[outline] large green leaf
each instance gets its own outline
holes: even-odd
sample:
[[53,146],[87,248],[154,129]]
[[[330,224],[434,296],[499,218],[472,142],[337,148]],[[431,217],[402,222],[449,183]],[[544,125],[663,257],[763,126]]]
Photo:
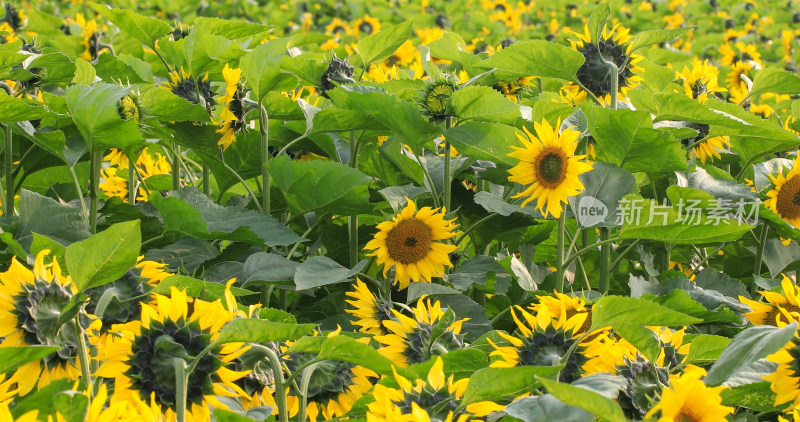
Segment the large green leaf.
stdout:
[[680,326],[694,324],[702,321],[702,320],[668,308],[647,300],[629,297],[613,296],[606,296],[597,300],[592,309],[592,330],[612,326],[636,325],[641,326]]
[[208,72],[223,68],[223,64],[238,60],[245,52],[240,45],[231,40],[253,36],[267,31],[269,27],[258,24],[239,21],[232,21],[216,18],[200,17],[195,20],[189,35],[183,41],[183,51],[188,63],[190,72],[196,77]]
[[49,116],[50,112],[43,108],[41,105],[18,98],[7,95],[3,90],[0,94],[0,123],[11,123],[21,121],[41,119]]
[[158,88],[154,88],[145,92],[141,97],[141,108],[146,115],[161,121],[186,121],[209,122],[210,117],[204,107],[198,104],[195,104],[181,97],[176,95],[170,90]]
[[156,41],[163,36],[171,31],[170,27],[165,22],[152,18],[146,17],[129,10],[123,9],[114,9],[109,6],[99,4],[91,2],[89,6],[123,31],[151,48],[155,48]]
[[30,246],[32,241],[32,236],[34,232],[48,237],[62,245],[66,245],[76,241],[82,240],[90,236],[91,232],[85,218],[79,208],[63,204],[34,192],[23,189],[20,195],[19,206],[19,224],[14,237],[26,248]]
[[469,86],[453,93],[450,99],[451,105],[456,115],[459,119],[466,120],[477,120],[513,124],[517,119],[521,117],[519,105],[513,102],[496,90],[485,86]]
[[364,67],[371,63],[381,61],[389,57],[411,36],[412,22],[409,20],[400,24],[385,28],[358,41],[357,46],[358,53],[361,58]]
[[120,99],[129,93],[130,88],[108,83],[97,83],[91,86],[81,85],[71,85],[66,90],[66,102],[73,120],[91,151],[101,152],[108,148],[114,147],[124,150],[145,144],[134,120],[123,120],[118,112]]
[[351,215],[370,211],[368,187],[370,179],[367,175],[338,162],[327,160],[294,161],[285,156],[272,159],[268,165],[275,186],[279,188],[285,197],[292,214],[298,215],[313,211],[320,211],[333,213],[341,215]]
[[686,363],[701,364],[706,364],[715,362],[731,341],[729,338],[715,335],[707,335],[703,334],[692,338],[691,343],[691,347],[686,358]]
[[536,377],[556,377],[563,366],[521,366],[513,368],[484,368],[477,371],[471,376],[462,400],[464,405],[476,402],[489,400],[494,401],[515,397],[528,392],[540,385],[541,379]]
[[460,153],[473,158],[493,161],[497,163],[512,166],[516,164],[516,159],[507,156],[513,151],[510,145],[522,146],[517,137],[520,132],[513,127],[498,123],[485,123],[473,121],[445,130],[444,136]]
[[592,170],[579,176],[580,181],[584,184],[584,189],[579,195],[568,197],[569,203],[576,215],[577,220],[583,227],[611,227],[616,226],[616,217],[621,199],[636,189],[636,179],[630,172],[603,161],[593,163]]
[[286,53],[288,39],[274,39],[264,44],[260,45],[245,55],[240,60],[240,67],[244,78],[255,96],[256,101],[263,99],[269,92],[282,84],[287,75],[281,73],[280,63],[282,58]]
[[800,77],[793,73],[782,69],[767,68],[758,71],[753,80],[753,84],[747,96],[755,98],[764,93],[789,94],[793,95],[800,93]]
[[375,349],[368,345],[357,341],[353,338],[339,335],[328,338],[321,344],[321,348],[317,359],[323,360],[325,359],[345,361],[365,367],[383,375],[392,376],[392,361],[380,354]]
[[630,51],[634,51],[640,48],[647,46],[664,43],[680,36],[691,29],[691,27],[685,27],[681,28],[660,30],[650,30],[641,32],[635,36],[631,42],[632,44]]
[[763,358],[776,352],[787,344],[797,333],[798,324],[793,322],[787,326],[780,328],[769,326],[756,326],[748,328],[736,335],[708,371],[708,375],[704,378],[704,382],[711,387],[721,384],[730,377],[757,360]]
[[367,260],[363,260],[357,264],[353,269],[349,269],[342,266],[335,261],[325,256],[315,256],[309,258],[297,267],[294,279],[297,290],[303,290],[312,288],[346,281],[361,271],[367,265]]
[[498,51],[492,56],[482,62],[481,66],[488,69],[494,68],[511,72],[524,76],[537,76],[554,78],[577,82],[576,73],[586,60],[580,52],[558,44],[541,40],[517,42],[508,47]]
[[[174,275],[166,278],[159,283],[151,292],[155,294],[170,294],[173,287],[180,291],[184,291],[187,296],[197,298],[208,301],[213,301],[219,299],[224,299],[226,285],[200,280],[190,277],[179,275]],[[254,294],[254,292],[236,287],[230,287],[231,292],[235,297]]]
[[187,187],[177,191],[173,191],[166,197],[156,195],[150,196],[150,201],[158,210],[163,220],[166,231],[182,233],[203,239],[223,239],[273,247],[292,244],[304,240],[274,218],[258,212],[236,207],[224,207],[217,204],[194,187]]
[[72,244],[67,247],[65,253],[66,264],[72,279],[79,291],[103,285],[119,278],[135,266],[141,245],[141,233],[139,220],[114,224],[107,229],[84,240]]
[[601,418],[610,422],[625,422],[626,418],[620,406],[614,401],[596,392],[551,380],[543,378],[538,378],[548,392],[563,402],[569,405],[581,408]]
[[222,344],[236,342],[243,342],[264,343],[278,341],[295,340],[303,336],[311,333],[315,328],[315,324],[294,324],[280,323],[250,318],[240,318],[229,322],[222,328],[216,342]]
[[18,368],[26,363],[38,360],[46,357],[58,351],[60,347],[42,346],[27,346],[15,347],[11,346],[0,348],[0,373],[5,374],[12,374]]

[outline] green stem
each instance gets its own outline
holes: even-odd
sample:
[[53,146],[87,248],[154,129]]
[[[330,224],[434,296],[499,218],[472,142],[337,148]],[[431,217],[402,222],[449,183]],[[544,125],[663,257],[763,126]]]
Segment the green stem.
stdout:
[[3,214],[7,216],[13,216],[14,212],[14,194],[15,190],[14,186],[13,163],[13,153],[12,132],[10,123],[9,124],[4,125],[4,139],[5,143],[4,150],[4,166],[6,182],[6,189],[3,207]]
[[566,213],[564,209],[561,214],[558,220],[557,233],[556,256],[556,264],[557,274],[555,287],[557,292],[563,292],[565,283],[564,277],[565,273],[565,251],[564,247],[565,240],[566,218]]
[[89,398],[91,401],[92,393],[92,382],[90,365],[86,343],[85,334],[80,323],[80,311],[75,317],[74,321],[79,350],[78,353],[81,366],[82,377],[89,391]]
[[320,364],[322,362],[314,362],[314,363],[304,368],[301,379],[300,390],[300,401],[297,418],[296,420],[299,422],[306,422],[306,408],[308,399],[307,395],[308,387],[314,372]]
[[[450,211],[451,197],[451,159],[452,161],[451,153],[451,149],[449,141],[445,140],[444,147],[444,175],[443,198],[442,202],[445,212]],[[447,117],[445,121],[445,130],[452,128],[452,117]]]
[[173,358],[173,362],[175,374],[176,390],[175,404],[176,408],[176,422],[186,422],[186,414],[188,386],[188,376],[186,362],[180,358]]
[[96,233],[98,213],[99,190],[100,170],[103,155],[102,152],[94,151],[90,153],[90,202],[89,225],[92,233]]
[[205,196],[210,196],[210,170],[205,160],[203,160],[202,167],[202,180],[203,192]]
[[467,229],[455,240],[454,244],[457,246],[476,228],[486,222],[497,216],[499,214],[493,213],[484,217],[473,224]]
[[703,266],[711,259],[716,256],[718,252],[724,248],[725,244],[724,242],[722,245],[715,249],[712,253],[708,254],[701,260],[687,277],[689,279],[697,273],[701,268]]
[[284,384],[283,369],[279,358],[273,350],[265,346],[262,350],[264,350],[270,362],[272,370],[275,388],[275,399],[279,414],[277,419],[281,422],[288,422],[289,418],[287,406],[287,399]]
[[248,193],[251,199],[254,203],[259,212],[263,212],[260,202],[255,194],[251,188],[240,175],[223,160],[221,162],[226,169],[231,172],[234,176],[244,187]]
[[261,102],[259,102],[260,134],[261,146],[260,144],[261,160],[262,198],[262,209],[265,214],[270,214],[271,210],[271,186],[269,170],[267,166],[270,156],[268,149],[269,145],[269,125],[268,112]]
[[135,205],[137,189],[136,186],[137,186],[136,169],[134,160],[129,157],[128,180],[128,203],[131,205]]
[[305,133],[296,138],[288,143],[282,148],[279,151],[277,155],[281,155],[285,154],[288,149],[304,139],[308,136],[308,133]]
[[433,180],[430,175],[427,168],[422,161],[420,156],[415,154],[416,160],[420,166],[427,181],[430,186],[430,192],[436,208],[440,208],[440,205],[436,189]]
[[[322,221],[326,219],[327,214],[323,214],[318,216],[315,220],[309,227],[300,237],[304,238],[309,235],[311,231],[319,225]],[[286,256],[288,259],[292,259],[293,255],[302,242],[303,241],[297,241],[293,246]]]
[[620,238],[613,238],[599,241],[579,250],[574,254],[567,258],[565,264],[567,267],[573,261],[579,257],[592,250],[599,246],[605,245],[611,243],[616,242],[620,240]]
[[68,166],[71,176],[75,185],[77,194],[78,194],[80,206],[81,206],[82,214],[84,216],[84,220],[88,223],[88,217],[89,213],[86,206],[85,200],[80,182],[75,172],[74,167]]
[[768,225],[766,223],[762,223],[762,227],[758,242],[757,247],[756,255],[754,265],[754,275],[760,275],[763,259],[763,255],[768,234]]
[[180,146],[175,143],[173,150],[172,176],[172,190],[180,190]]
[[641,242],[641,239],[637,239],[631,243],[628,247],[625,248],[613,262],[610,267],[611,272],[615,271],[617,267],[625,256],[628,253],[637,245]]
[[[599,290],[601,294],[606,294],[609,288],[610,274],[610,267],[609,267],[611,252],[611,247],[608,243],[601,246],[601,255],[599,265]],[[600,243],[609,240],[609,230],[606,226],[599,229],[600,233]]]
[[[358,226],[358,215],[352,215],[348,217],[349,241],[349,259],[351,268],[355,267],[358,261],[359,251]],[[359,142],[354,135],[354,131],[350,131],[350,167],[356,169],[358,168],[358,156]]]

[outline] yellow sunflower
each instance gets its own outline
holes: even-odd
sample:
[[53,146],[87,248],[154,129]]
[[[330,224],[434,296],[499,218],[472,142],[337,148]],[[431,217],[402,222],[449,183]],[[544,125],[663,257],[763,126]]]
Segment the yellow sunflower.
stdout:
[[10,406],[13,402],[10,399],[0,403],[0,420],[4,421],[15,422],[39,422],[38,414],[40,410],[32,410],[26,413],[15,419],[11,411]]
[[[35,345],[43,345],[61,347],[59,351],[42,359],[30,362],[20,367],[16,373],[20,395],[25,395],[37,385],[41,388],[58,379],[77,379],[81,374],[77,346],[73,343],[76,335],[74,324],[66,324],[60,327],[56,325],[56,318],[72,297],[77,292],[69,276],[63,276],[58,262],[52,258],[50,263],[44,264],[50,250],[43,250],[36,255],[33,272],[13,258],[8,270],[0,275],[0,335],[3,339],[0,347],[11,347]],[[92,331],[99,329],[99,320],[87,321],[83,328]]]
[[452,267],[448,254],[455,250],[457,246],[438,242],[456,236],[454,220],[444,220],[444,210],[425,207],[418,210],[414,202],[408,198],[408,205],[390,221],[386,221],[376,226],[379,231],[366,245],[364,249],[375,250],[365,256],[376,256],[378,265],[384,265],[383,276],[387,276],[390,267],[394,267],[396,283],[400,289],[405,289],[411,281],[421,281],[430,282],[431,278],[443,275],[445,266]]
[[219,98],[219,102],[224,105],[219,117],[221,128],[215,132],[223,135],[217,144],[225,150],[236,140],[235,135],[245,127],[244,116],[244,111],[241,100],[242,94],[239,85],[241,77],[241,69],[236,68],[232,68],[226,63],[222,73],[226,83],[225,94]]
[[[467,319],[456,320],[452,310],[442,308],[438,300],[432,306],[429,299],[420,298],[413,310],[413,319],[392,309],[395,319],[382,323],[389,334],[375,336],[374,339],[383,346],[378,351],[398,365],[403,367],[413,364],[427,361],[434,356],[443,354],[449,351],[463,348],[465,344],[461,332],[462,325]],[[446,325],[442,334],[437,338],[431,340],[431,333],[434,327]]]
[[[592,40],[588,25],[584,25],[584,33],[572,32],[578,38],[569,40],[572,48],[584,55],[585,61],[578,71],[577,76],[582,85],[607,104],[610,100],[610,94],[612,87],[612,78],[616,78],[618,91],[624,99],[627,95],[627,91],[638,86],[641,82],[644,69],[637,65],[644,57],[631,52],[633,45],[630,30],[619,25],[615,25],[609,29],[604,27],[599,40]],[[613,62],[617,69],[616,71],[609,68],[608,61]]]
[[194,78],[190,72],[186,72],[182,67],[180,70],[171,71],[169,74],[171,82],[166,83],[163,87],[170,90],[176,95],[181,97],[194,104],[198,104],[206,108],[206,110],[210,110],[215,103],[210,83],[208,79],[208,74],[204,74],[202,78]]
[[80,55],[81,58],[87,61],[91,61],[97,59],[100,54],[109,50],[107,48],[99,49],[99,34],[97,22],[93,19],[87,20],[82,13],[77,13],[75,19],[67,19],[69,23],[77,25],[81,28],[81,46],[83,46],[83,50]]
[[367,36],[379,32],[381,28],[381,24],[379,20],[366,14],[363,18],[356,20],[353,25],[352,32],[355,38],[358,39],[363,36]]
[[[778,364],[778,366],[774,373],[763,378],[771,383],[771,389],[776,395],[774,405],[777,406],[787,403],[791,403],[790,407],[800,408],[800,368],[800,346],[798,346],[797,341],[793,340],[788,343],[781,349],[777,352],[767,357],[767,359]],[[785,324],[779,323],[780,327]]]
[[731,146],[730,141],[728,136],[715,136],[706,139],[693,147],[692,151],[695,156],[700,159],[704,165],[709,158],[712,162],[716,158],[721,158],[720,152],[726,151],[727,147]]
[[516,103],[518,102],[518,97],[526,87],[533,86],[532,81],[538,77],[533,76],[519,78],[516,80],[508,82],[499,82],[493,86],[494,89],[499,91],[504,94],[507,98]]
[[390,320],[393,316],[392,312],[393,308],[391,301],[376,297],[361,280],[357,279],[353,286],[354,291],[349,291],[344,294],[354,300],[345,300],[356,309],[345,309],[345,311],[358,319],[353,321],[353,325],[360,327],[358,331],[376,335],[383,335],[387,333],[383,326],[384,321]]
[[719,50],[722,55],[721,62],[726,65],[733,65],[741,61],[750,64],[755,63],[759,66],[762,64],[761,59],[761,55],[755,45],[747,44],[740,42],[736,42],[732,48],[729,42],[722,45]]
[[[102,181],[98,185],[101,191],[108,197],[120,197],[124,202],[128,202],[128,188],[130,181],[119,174],[129,175],[127,171],[122,171],[129,168],[130,162],[124,153],[114,148],[104,158],[109,161],[111,165],[101,170]],[[171,174],[172,170],[171,165],[163,154],[156,152],[152,154],[145,149],[139,155],[136,161],[136,170],[141,179],[146,181],[150,176]],[[142,185],[135,181],[132,182],[138,186],[137,197],[137,201],[147,201],[149,196],[149,191]]]
[[767,118],[776,112],[774,110],[770,105],[766,104],[752,104],[748,107],[750,112],[763,118]]
[[141,303],[141,319],[111,327],[118,335],[105,338],[106,343],[97,348],[103,362],[95,374],[100,377],[114,379],[115,384],[113,401],[126,400],[145,402],[154,413],[164,411],[168,421],[175,418],[176,381],[173,360],[198,356],[210,345],[210,350],[200,358],[199,363],[188,378],[187,407],[187,418],[193,422],[210,421],[210,406],[228,408],[214,396],[243,397],[248,395],[234,382],[248,374],[228,369],[227,365],[247,350],[242,343],[231,343],[220,346],[212,346],[223,326],[237,316],[238,310],[229,290],[231,283],[226,286],[226,304],[219,300],[209,302],[188,297],[185,292],[172,287],[170,297],[154,294],[151,303]]
[[697,99],[701,104],[706,102],[708,95],[712,95],[718,92],[723,92],[727,90],[719,86],[718,81],[719,70],[713,65],[708,63],[708,59],[702,62],[696,57],[691,60],[691,69],[686,65],[682,71],[677,73],[677,78],[682,79],[685,94],[689,97]]
[[325,28],[325,34],[327,35],[339,37],[351,35],[352,31],[350,27],[348,22],[336,17],[334,17],[331,21]]
[[785,177],[781,171],[777,176],[768,175],[774,187],[767,194],[768,199],[763,203],[766,207],[775,212],[786,221],[796,227],[800,227],[800,154],[794,161],[791,169]]
[[515,151],[508,155],[521,161],[509,170],[510,176],[507,180],[528,186],[521,192],[513,196],[514,198],[527,197],[522,203],[522,207],[533,200],[537,200],[537,207],[545,216],[550,215],[559,218],[563,210],[562,203],[566,203],[569,196],[574,196],[585,189],[578,176],[592,169],[592,164],[584,161],[586,155],[574,155],[580,132],[572,129],[566,129],[559,134],[560,119],[554,129],[544,118],[541,123],[534,123],[535,137],[528,129],[523,127],[528,139],[517,135],[524,147],[511,146]]
[[749,92],[749,89],[741,77],[743,75],[752,80],[752,67],[750,63],[739,61],[732,65],[726,79],[729,95],[729,101],[737,104],[745,98]]
[[374,401],[368,405],[367,421],[374,422],[383,421],[387,422],[424,421],[465,422],[480,420],[473,418],[484,416],[494,411],[502,410],[504,407],[495,403],[486,401],[473,403],[462,409],[458,406],[467,386],[469,379],[465,378],[455,381],[453,375],[446,377],[444,373],[444,367],[442,357],[437,357],[427,375],[426,379],[417,379],[413,382],[402,376],[393,368],[395,381],[400,388],[392,388],[378,383],[373,390]]
[[662,391],[660,401],[650,411],[646,417],[650,418],[659,415],[657,422],[683,422],[687,421],[698,422],[717,422],[726,420],[727,416],[733,413],[733,407],[723,406],[720,394],[726,387],[707,387],[700,378],[705,375],[705,370],[699,369],[690,371],[678,376],[671,377],[669,386]]
[[789,278],[784,275],[781,284],[781,292],[765,291],[758,291],[768,303],[763,303],[740,296],[739,301],[751,308],[752,311],[743,315],[754,325],[770,325],[775,326],[787,324],[795,321],[800,322],[800,290]]

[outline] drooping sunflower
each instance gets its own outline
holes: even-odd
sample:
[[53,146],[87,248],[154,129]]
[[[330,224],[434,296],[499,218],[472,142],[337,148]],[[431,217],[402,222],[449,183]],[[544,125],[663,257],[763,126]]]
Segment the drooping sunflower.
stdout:
[[521,161],[510,170],[508,180],[529,186],[512,198],[527,197],[522,203],[522,207],[533,200],[537,200],[537,207],[545,216],[550,215],[556,218],[560,217],[563,210],[562,203],[566,203],[569,196],[574,196],[585,189],[578,176],[592,169],[592,164],[585,161],[586,155],[574,155],[580,132],[572,129],[566,129],[559,134],[560,119],[554,129],[544,118],[541,123],[534,123],[536,137],[526,128],[522,127],[528,139],[517,135],[524,147],[511,146],[515,150],[508,155]]
[[194,104],[198,104],[205,107],[208,112],[215,104],[210,84],[207,73],[201,78],[195,78],[189,73],[182,68],[178,70],[171,71],[169,74],[171,81],[165,84],[164,87],[170,90],[176,95],[181,97]]
[[484,416],[494,411],[502,410],[503,406],[487,401],[470,404],[464,409],[460,409],[460,399],[464,396],[469,379],[465,378],[455,381],[453,375],[445,377],[443,361],[441,357],[437,357],[427,375],[426,379],[418,379],[413,383],[401,375],[393,368],[395,380],[400,388],[392,388],[380,384],[376,385],[373,391],[375,401],[368,405],[367,421],[374,422],[382,421],[391,422],[414,421],[468,422],[481,420],[474,417]]
[[589,329],[591,325],[591,305],[584,297],[572,296],[554,291],[554,296],[540,295],[535,295],[539,302],[531,305],[529,307],[534,313],[538,313],[542,307],[546,307],[551,315],[555,318],[560,318],[563,313],[568,320],[578,313],[585,313],[586,317],[584,323],[575,329],[574,333],[579,334]]
[[[566,313],[562,313],[559,317],[555,317],[546,306],[540,307],[539,312],[534,316],[519,306],[510,309],[517,328],[515,336],[499,332],[500,336],[511,344],[507,346],[495,344],[492,340],[488,340],[495,350],[489,356],[497,356],[501,359],[493,361],[489,366],[507,368],[521,366],[554,366],[564,363],[564,367],[558,376],[561,382],[570,382],[580,377],[581,373],[581,368],[588,360],[584,353],[590,353],[591,343],[582,344],[568,357],[566,362],[560,362],[577,340],[574,335],[576,330],[583,325],[587,317],[587,313],[578,313],[567,319]],[[521,315],[524,321],[520,320],[517,313]]]
[[770,174],[769,177],[774,187],[767,194],[768,199],[763,204],[776,213],[786,221],[796,227],[800,227],[800,154],[794,161],[791,169],[785,177],[781,171],[775,176]]
[[[642,79],[641,75],[645,70],[637,65],[644,57],[631,52],[632,47],[630,30],[619,25],[615,25],[610,29],[604,28],[599,40],[593,40],[588,25],[584,25],[584,33],[572,32],[578,39],[569,41],[573,49],[584,55],[585,61],[578,71],[577,76],[582,85],[600,99],[609,102],[612,88],[612,78],[616,78],[618,91],[623,98],[627,96],[627,91],[639,85]],[[616,70],[612,69],[608,62],[614,63]]]
[[[0,347],[11,347],[35,345],[58,346],[60,350],[42,359],[30,362],[20,367],[16,373],[20,395],[25,395],[37,385],[41,388],[58,379],[76,379],[81,375],[78,357],[79,348],[74,324],[57,325],[58,317],[76,291],[69,276],[63,276],[58,262],[52,257],[50,263],[44,263],[51,251],[43,250],[37,254],[32,272],[13,257],[8,271],[0,274],[0,335],[3,339]],[[84,329],[97,330],[100,321],[93,322],[88,319],[82,323]]]
[[226,365],[248,349],[241,343],[231,343],[223,345],[213,345],[222,326],[236,317],[235,300],[231,304],[230,281],[226,288],[226,305],[219,300],[210,302],[188,297],[185,292],[172,286],[169,297],[154,293],[152,302],[141,304],[141,319],[111,327],[118,335],[106,337],[106,343],[97,348],[103,362],[95,375],[115,380],[114,400],[136,400],[148,403],[151,409],[164,410],[167,419],[175,419],[176,380],[173,360],[199,356],[207,347],[212,346],[201,358],[188,380],[187,415],[194,421],[210,421],[210,405],[220,408],[228,408],[214,396],[248,397],[234,382],[247,375],[246,371],[232,371]]
[[622,361],[616,365],[614,373],[625,379],[625,387],[620,390],[618,401],[626,417],[630,420],[643,420],[653,406],[653,399],[661,393],[663,386],[669,384],[669,369],[652,363],[637,352],[634,347],[633,356],[628,355],[622,356]]
[[[463,348],[465,344],[461,332],[462,325],[467,319],[456,320],[455,316],[450,309],[443,309],[437,300],[432,306],[429,299],[420,298],[413,310],[413,319],[392,309],[395,319],[382,323],[389,334],[374,336],[375,340],[383,346],[378,351],[399,366],[405,367],[406,365],[429,361],[432,357]],[[431,338],[431,334],[435,327],[443,331],[438,338]]]
[[376,335],[383,335],[388,333],[384,328],[383,323],[390,320],[394,317],[392,302],[381,297],[376,297],[369,289],[367,285],[357,278],[353,286],[354,291],[349,291],[344,294],[354,299],[345,301],[356,309],[346,309],[345,311],[358,319],[352,322],[353,325],[360,327],[358,331]]
[[[101,170],[102,181],[97,185],[107,197],[120,197],[124,202],[128,203],[128,188],[130,181],[123,177],[128,175],[127,171],[121,171],[129,168],[130,162],[124,153],[116,149],[112,148],[109,153],[103,158],[111,163],[109,166]],[[137,158],[136,163],[136,170],[143,181],[152,176],[166,174],[171,174],[172,168],[165,156],[158,152],[151,153],[144,149]],[[138,187],[137,201],[147,201],[149,196],[149,191],[143,186],[134,181],[132,183]]]
[[650,411],[647,415],[648,418],[658,415],[658,422],[682,422],[686,421],[701,422],[716,422],[726,420],[726,416],[732,414],[734,409],[727,406],[723,406],[720,394],[726,387],[707,387],[701,379],[705,374],[705,370],[698,368],[680,375],[671,377],[669,387],[662,389],[661,399]]
[[352,32],[353,36],[357,39],[366,36],[379,32],[381,28],[381,23],[377,18],[371,17],[368,13],[362,18],[356,20],[353,25]]
[[718,81],[719,70],[713,65],[708,63],[708,59],[702,62],[696,57],[691,60],[691,69],[687,66],[680,72],[677,73],[677,78],[682,79],[685,94],[691,98],[697,99],[701,104],[706,102],[709,95],[713,95],[718,92],[723,92],[727,90],[719,86]]
[[97,59],[100,54],[108,51],[108,48],[101,47],[99,27],[97,23],[94,19],[86,19],[82,13],[77,13],[75,19],[68,19],[69,23],[77,25],[81,28],[81,40],[80,44],[83,46],[83,50],[80,55],[81,58],[87,61],[91,61]]
[[714,136],[704,140],[692,148],[692,151],[695,156],[700,159],[704,165],[709,158],[712,162],[715,158],[717,159],[721,158],[720,152],[724,152],[731,146],[729,136]]
[[788,324],[794,321],[800,322],[800,290],[789,278],[784,275],[781,284],[781,292],[765,291],[758,291],[768,303],[763,303],[740,296],[739,297],[740,302],[750,307],[752,311],[743,315],[754,325],[770,325],[775,326]]
[[226,63],[222,73],[226,83],[225,94],[219,98],[219,102],[224,105],[219,117],[221,128],[215,132],[223,135],[217,144],[225,150],[236,140],[235,135],[246,127],[246,123],[244,120],[244,109],[242,103],[243,93],[239,86],[241,75],[241,69],[236,68],[232,68]]
[[499,82],[493,86],[494,89],[504,94],[507,98],[516,103],[518,102],[519,98],[518,98],[525,88],[533,85],[532,82],[537,77],[533,76],[526,77],[522,77],[512,81],[503,81]]
[[444,210],[425,207],[418,210],[416,204],[408,198],[408,205],[390,221],[386,221],[377,225],[378,232],[366,245],[364,249],[375,250],[365,256],[376,256],[378,264],[384,266],[383,274],[385,278],[390,268],[394,266],[395,276],[394,283],[398,284],[401,290],[406,288],[412,280],[430,282],[431,278],[439,276],[444,273],[444,266],[452,267],[448,254],[457,249],[456,245],[449,245],[439,241],[457,236],[455,220],[444,220]]

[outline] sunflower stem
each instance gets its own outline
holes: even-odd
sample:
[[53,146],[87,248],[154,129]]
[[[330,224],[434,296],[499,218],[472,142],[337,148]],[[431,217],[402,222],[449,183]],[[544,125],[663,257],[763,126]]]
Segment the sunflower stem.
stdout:
[[128,156],[129,165],[128,172],[128,204],[135,205],[136,197],[136,186],[137,184],[135,162]]
[[298,411],[297,422],[306,422],[306,410],[308,399],[307,394],[309,385],[314,372],[320,364],[322,362],[316,362],[303,369],[301,380],[300,389],[300,402]]
[[5,198],[3,198],[4,202],[3,206],[4,210],[3,214],[7,216],[12,216],[14,213],[14,175],[12,167],[13,165],[13,148],[11,124],[4,124],[4,165],[6,184]]
[[261,149],[261,162],[262,196],[262,208],[264,213],[268,215],[271,213],[271,191],[270,173],[267,166],[270,156],[268,149],[269,147],[269,124],[268,113],[262,102],[259,102],[259,108],[260,112],[259,117]]
[[186,364],[184,360],[180,358],[174,358],[173,363],[175,372],[176,392],[176,422],[186,422],[186,416],[188,381],[188,374]]
[[566,213],[563,210],[558,220],[557,233],[556,256],[557,261],[556,262],[557,274],[555,287],[557,292],[563,292],[565,283],[564,277],[565,273],[565,249],[564,251],[566,220]]
[[757,248],[754,265],[754,275],[760,275],[763,259],[763,255],[767,238],[768,232],[768,226],[766,223],[762,223],[762,227],[758,241]]
[[[599,265],[599,290],[601,294],[606,294],[609,288],[610,274],[610,257],[611,247],[607,244],[602,245],[600,250],[601,254]],[[606,227],[599,228],[600,234],[600,239],[601,243],[609,240],[609,229]]]
[[[444,147],[444,175],[443,198],[442,203],[445,212],[450,211],[451,193],[451,149],[449,141],[445,140]],[[452,117],[447,117],[445,120],[445,130],[452,128]]]
[[268,347],[264,347],[263,350],[269,359],[273,375],[275,390],[275,399],[279,414],[277,419],[281,422],[288,422],[289,418],[287,406],[287,399],[284,387],[283,369],[280,360],[275,351]]
[[[352,215],[348,217],[349,241],[349,259],[351,268],[355,267],[358,261],[359,252],[358,235],[358,215]],[[350,131],[350,167],[357,170],[358,166],[358,146],[359,142],[355,135],[354,131]]]
[[202,190],[205,196],[210,196],[210,170],[206,162],[203,159],[202,168],[202,186],[203,186]]
[[577,349],[580,344],[591,332],[587,330],[587,331],[580,335],[574,342],[570,347],[565,354],[560,360],[562,363],[566,363],[573,352]]
[[84,221],[88,222],[88,217],[89,213],[86,205],[82,187],[73,166],[68,166],[69,171],[73,180],[79,200]]
[[88,389],[89,395],[89,399],[91,400],[93,393],[91,373],[91,369],[86,344],[85,334],[80,323],[80,311],[75,317],[74,321],[79,350],[78,353],[81,367],[82,377]]
[[460,236],[455,240],[454,245],[458,246],[474,229],[486,222],[499,215],[495,213],[492,213],[479,220],[473,224],[463,232],[462,232]]
[[250,186],[247,183],[240,175],[223,160],[221,160],[222,165],[241,183],[254,203],[259,212],[263,212],[260,202]]
[[618,98],[618,94],[619,86],[618,88],[619,69],[616,64],[612,61],[606,60],[605,62],[609,68],[612,75],[612,77],[610,81],[611,85],[610,94],[610,102],[609,107],[612,109],[617,109]]
[[96,233],[99,195],[98,193],[99,189],[100,171],[103,156],[101,151],[92,151],[90,154],[90,201],[89,224],[91,233]]
[[181,152],[180,151],[180,147],[176,143],[173,148],[173,152],[172,175],[172,190],[180,190],[180,161],[179,157]]

